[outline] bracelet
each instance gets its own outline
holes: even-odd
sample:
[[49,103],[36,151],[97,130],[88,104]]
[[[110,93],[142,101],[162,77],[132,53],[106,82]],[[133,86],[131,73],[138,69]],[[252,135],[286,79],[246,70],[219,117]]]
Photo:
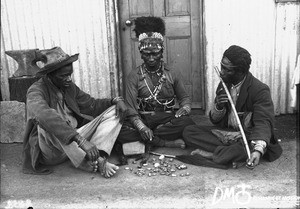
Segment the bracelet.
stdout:
[[264,155],[266,148],[267,145],[265,141],[261,140],[259,140],[253,141],[255,140],[251,141],[251,145],[252,145],[254,151],[257,151],[261,153],[261,155]]
[[187,113],[190,113],[191,109],[192,108],[188,105],[186,105],[182,107],[185,111],[186,110]]
[[143,128],[147,126],[139,119],[135,119],[133,122],[133,124],[139,131],[143,129]]
[[115,104],[120,101],[124,101],[124,98],[120,96],[116,97],[112,99],[112,104]]
[[93,168],[93,172],[97,172],[98,168],[98,163],[100,163],[96,160],[97,161],[93,161],[92,164]]

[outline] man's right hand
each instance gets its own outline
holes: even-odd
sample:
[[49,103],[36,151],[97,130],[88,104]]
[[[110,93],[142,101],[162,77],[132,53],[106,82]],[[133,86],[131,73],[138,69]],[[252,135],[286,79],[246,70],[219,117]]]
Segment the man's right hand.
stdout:
[[251,154],[249,161],[247,163],[252,166],[257,166],[259,163],[260,159],[262,155],[259,151],[253,151]]
[[225,106],[227,102],[228,103],[229,100],[225,91],[223,88],[220,88],[217,92],[215,101],[216,103],[217,108],[218,110],[222,110]]
[[140,130],[139,131],[143,140],[146,141],[152,141],[153,135],[153,131],[149,128],[146,126],[145,126]]
[[81,148],[81,149],[85,151],[87,156],[87,159],[92,161],[96,161],[100,156],[99,151],[96,146],[92,143],[88,141],[86,141],[80,146]]

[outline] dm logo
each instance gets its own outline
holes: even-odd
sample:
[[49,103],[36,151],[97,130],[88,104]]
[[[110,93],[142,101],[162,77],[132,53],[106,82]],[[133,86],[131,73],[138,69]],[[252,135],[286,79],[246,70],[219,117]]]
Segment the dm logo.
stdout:
[[227,188],[223,189],[219,187],[216,187],[213,198],[212,203],[212,205],[216,205],[217,204],[222,202],[220,201],[224,201],[228,202],[231,198],[231,202],[235,205],[237,204],[240,205],[245,205],[249,204],[252,198],[251,193],[247,191],[246,190],[246,189],[250,189],[252,187],[250,185],[242,184],[241,185],[237,185],[235,189],[235,187]]

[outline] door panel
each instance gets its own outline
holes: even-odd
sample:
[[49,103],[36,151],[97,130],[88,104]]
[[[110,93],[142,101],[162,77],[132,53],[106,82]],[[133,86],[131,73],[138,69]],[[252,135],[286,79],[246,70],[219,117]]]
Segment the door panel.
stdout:
[[189,15],[190,13],[190,1],[188,0],[174,0],[176,1],[170,0],[166,0],[166,7],[165,12],[166,10],[166,15],[164,16],[172,16]]
[[129,6],[130,16],[133,17],[143,16],[147,16],[151,15],[151,12],[150,12],[152,4],[152,1],[146,0],[130,0],[129,2]]
[[183,77],[184,82],[187,86],[191,84],[190,79],[192,73],[191,64],[190,65],[191,61],[190,51],[186,48],[190,46],[190,42],[189,38],[183,38],[181,39],[167,39],[167,46],[168,44],[167,52],[168,56],[166,57],[168,58],[167,63],[172,63],[169,65],[173,66],[174,70],[180,70]]
[[126,77],[130,71],[138,66],[142,63],[138,49],[138,41],[133,30],[135,25],[125,26],[125,20],[133,20],[137,17],[142,16],[159,16],[165,21],[166,27],[166,33],[164,43],[165,47],[164,54],[164,60],[173,70],[181,72],[184,83],[193,103],[193,108],[199,108],[203,107],[203,68],[201,67],[203,64],[202,41],[202,36],[200,32],[202,27],[202,22],[200,16],[202,4],[201,5],[201,0],[120,0],[119,3],[121,35],[122,58],[123,76],[124,74],[123,83],[126,83]]

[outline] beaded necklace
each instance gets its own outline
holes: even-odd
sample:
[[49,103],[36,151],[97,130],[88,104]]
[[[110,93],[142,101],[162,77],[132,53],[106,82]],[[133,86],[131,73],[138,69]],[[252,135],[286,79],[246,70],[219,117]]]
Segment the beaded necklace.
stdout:
[[[175,105],[173,105],[169,107],[168,105],[172,103],[174,100],[174,98],[171,99],[171,100],[164,102],[160,102],[157,98],[157,96],[161,90],[163,84],[166,80],[166,77],[163,72],[164,67],[163,66],[161,61],[160,66],[155,72],[151,72],[149,72],[144,64],[142,68],[140,68],[140,70],[144,81],[149,92],[150,92],[150,96],[146,98],[145,98],[142,100],[148,101],[152,99],[153,99],[159,104],[165,106],[169,108]],[[154,89],[152,92],[148,84],[146,78],[145,80],[145,75],[143,71],[143,68],[146,72],[154,74],[155,73],[159,76],[158,84],[154,86],[156,87]],[[162,70],[161,71],[161,72],[158,71]]]

